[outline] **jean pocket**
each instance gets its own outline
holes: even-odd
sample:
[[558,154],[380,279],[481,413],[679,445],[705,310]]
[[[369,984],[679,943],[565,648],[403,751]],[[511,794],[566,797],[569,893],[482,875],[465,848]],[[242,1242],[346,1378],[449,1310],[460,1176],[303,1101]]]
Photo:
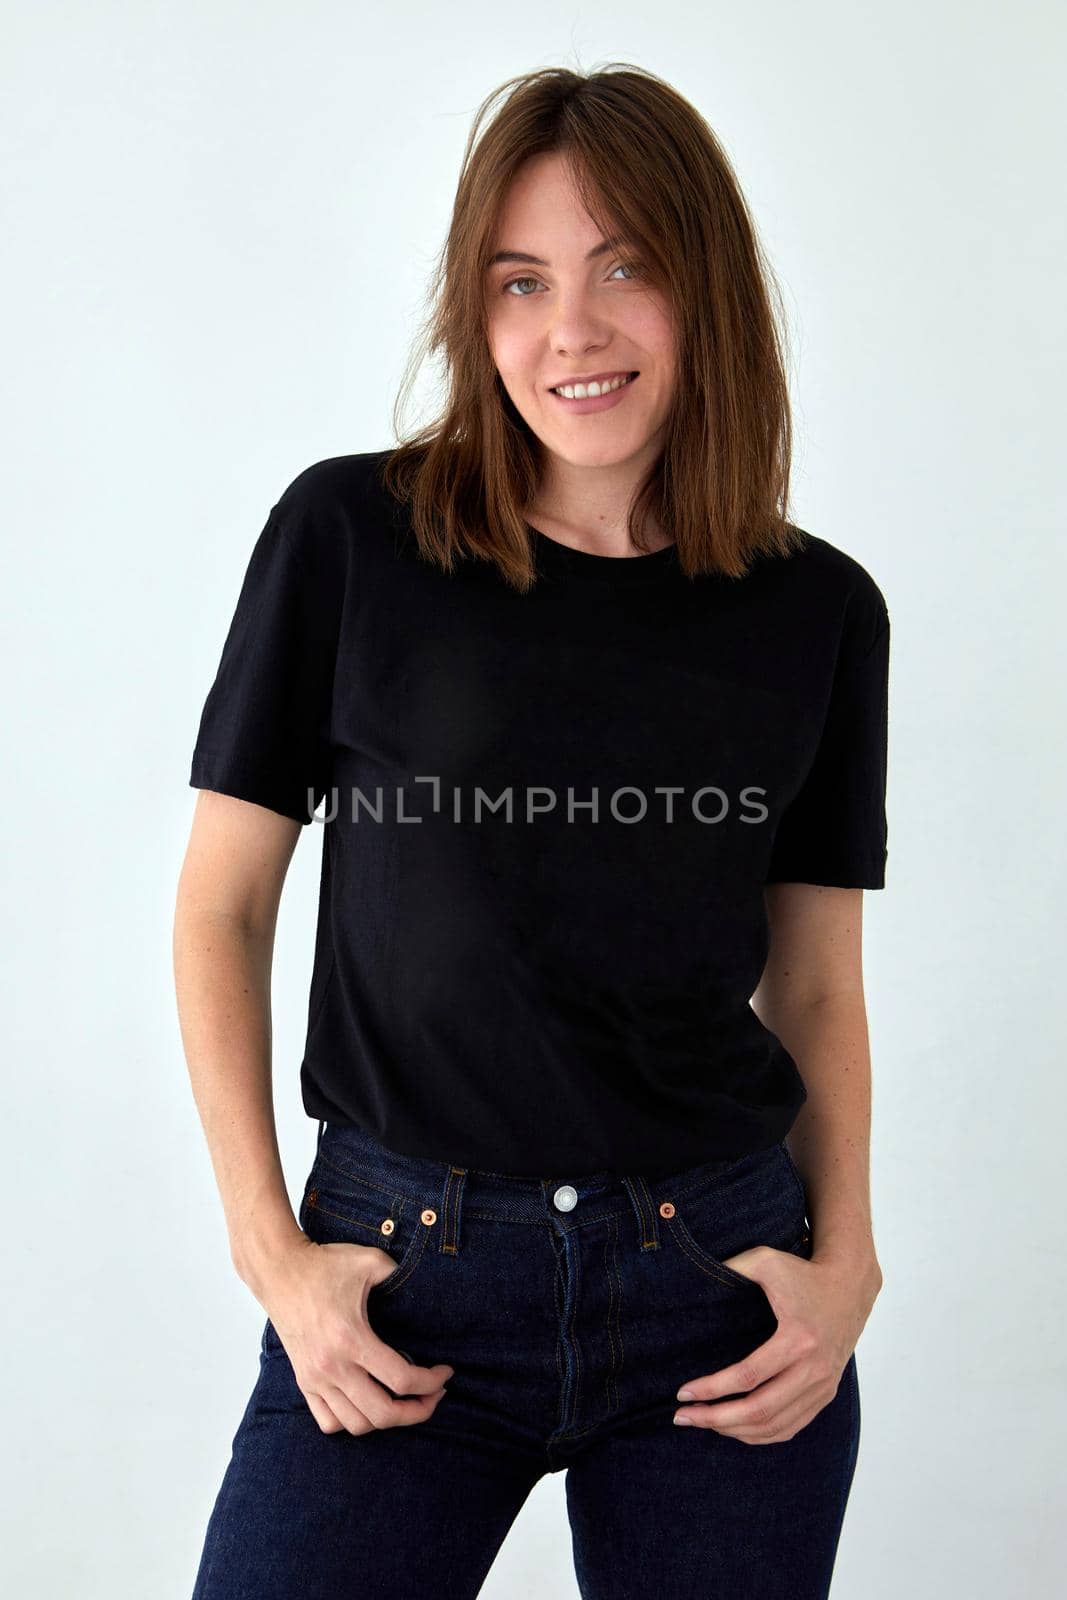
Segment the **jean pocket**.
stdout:
[[658,1209],[662,1227],[679,1255],[701,1273],[732,1288],[762,1291],[758,1282],[726,1264],[727,1258],[761,1245],[810,1258],[812,1237],[801,1193],[798,1197],[793,1168],[783,1148],[769,1153],[769,1159],[740,1164],[723,1183],[714,1182],[697,1191],[664,1200]]
[[302,1231],[316,1243],[351,1243],[380,1248],[395,1260],[392,1272],[369,1288],[369,1296],[380,1297],[394,1293],[402,1284],[409,1281],[422,1260],[439,1221],[437,1211],[408,1196],[401,1195],[329,1157],[319,1149],[304,1188],[298,1219]]

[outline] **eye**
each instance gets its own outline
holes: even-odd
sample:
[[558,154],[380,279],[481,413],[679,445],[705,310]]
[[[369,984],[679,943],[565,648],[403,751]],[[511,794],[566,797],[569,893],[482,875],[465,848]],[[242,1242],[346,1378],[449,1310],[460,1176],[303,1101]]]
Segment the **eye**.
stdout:
[[[614,277],[615,273],[623,271],[630,275],[632,281],[644,276],[644,270],[638,262],[619,262],[610,270],[609,278]],[[539,280],[528,275],[510,280],[502,286],[501,292],[507,294],[518,285],[526,284],[537,285]],[[521,292],[511,296],[515,298],[529,298],[527,294]]]
[[[535,284],[538,280],[531,277],[523,277],[510,280],[504,287],[502,292],[507,293],[515,284],[530,283]],[[518,298],[529,297],[521,294],[512,297]]]

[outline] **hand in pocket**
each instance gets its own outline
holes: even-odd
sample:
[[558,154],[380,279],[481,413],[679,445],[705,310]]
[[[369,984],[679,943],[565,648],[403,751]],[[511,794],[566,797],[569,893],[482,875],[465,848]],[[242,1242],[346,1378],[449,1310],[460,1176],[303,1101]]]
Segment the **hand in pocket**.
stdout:
[[773,1335],[737,1362],[710,1374],[696,1376],[677,1391],[677,1400],[694,1402],[675,1414],[674,1422],[707,1428],[751,1444],[768,1444],[789,1441],[833,1400],[881,1285],[880,1271],[872,1261],[814,1254],[806,1258],[760,1245],[730,1258],[729,1268],[749,1276],[763,1288],[778,1323]]
[[331,1433],[345,1429],[353,1434],[424,1421],[432,1414],[454,1369],[442,1362],[430,1367],[417,1366],[379,1337],[366,1317],[368,1291],[392,1274],[397,1263],[380,1247],[345,1243],[317,1243],[304,1236],[278,1268],[261,1299],[291,1365],[297,1383],[322,1432]]

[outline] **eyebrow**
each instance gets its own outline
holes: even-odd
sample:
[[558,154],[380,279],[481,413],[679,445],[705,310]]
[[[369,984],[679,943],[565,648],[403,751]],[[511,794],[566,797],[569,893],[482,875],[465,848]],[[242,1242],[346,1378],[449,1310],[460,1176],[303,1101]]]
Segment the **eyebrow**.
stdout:
[[[487,268],[503,263],[518,263],[548,267],[550,263],[529,253],[505,250],[495,253],[487,263]],[[622,244],[628,242],[621,236],[613,236],[602,241],[587,252],[584,260],[591,261]]]

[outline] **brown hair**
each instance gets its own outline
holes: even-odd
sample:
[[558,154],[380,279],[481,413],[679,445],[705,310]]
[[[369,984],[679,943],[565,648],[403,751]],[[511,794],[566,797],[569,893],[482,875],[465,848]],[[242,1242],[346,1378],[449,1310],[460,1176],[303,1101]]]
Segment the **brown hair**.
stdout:
[[[665,291],[676,329],[675,399],[667,422],[664,450],[630,507],[629,536],[643,550],[649,520],[674,533],[681,570],[743,577],[754,555],[788,555],[804,536],[787,520],[792,425],[780,339],[768,286],[776,287],[729,159],[704,119],[676,90],[653,74],[623,62],[586,74],[557,66],[510,78],[483,100],[469,134],[447,238],[431,286],[431,313],[397,399],[393,425],[424,353],[441,351],[450,382],[442,415],[388,453],[381,476],[388,490],[410,505],[411,526],[423,556],[451,572],[457,554],[494,561],[505,580],[525,592],[537,578],[523,513],[538,489],[540,443],[511,402],[493,362],[486,321],[486,270],[506,190],[522,162],[552,151],[566,156],[582,204],[605,235],[620,232],[637,243],[645,275]],[[478,129],[495,99],[507,95],[478,140]]]

